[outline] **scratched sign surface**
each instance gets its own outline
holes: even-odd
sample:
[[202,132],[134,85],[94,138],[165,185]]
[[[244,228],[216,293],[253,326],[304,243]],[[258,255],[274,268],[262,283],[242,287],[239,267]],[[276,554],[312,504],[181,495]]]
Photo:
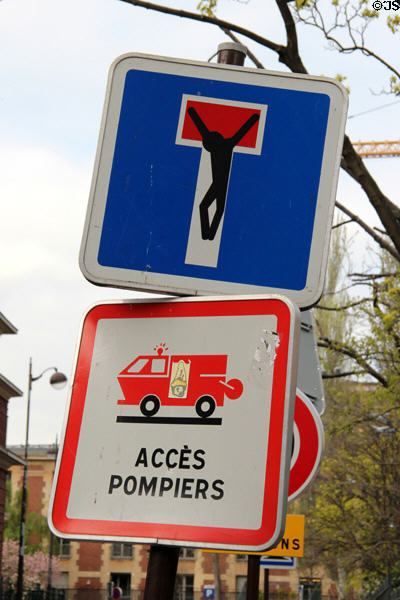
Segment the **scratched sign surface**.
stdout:
[[82,242],[80,264],[85,277],[96,284],[172,293],[178,295],[211,295],[217,293],[283,293],[300,306],[311,306],[318,298],[322,289],[344,127],[347,94],[337,82],[324,78],[276,73],[259,70],[157,58],[144,55],[128,55],[117,60],[111,70],[86,223]]
[[278,540],[285,522],[290,454],[292,439],[294,394],[299,334],[299,312],[288,300],[280,298],[239,299],[229,297],[212,300],[206,299],[108,304],[96,306],[85,316],[71,397],[50,510],[50,519],[54,530],[65,537],[97,539],[127,539],[152,543],[162,540],[175,544],[226,548],[251,549],[269,546]]

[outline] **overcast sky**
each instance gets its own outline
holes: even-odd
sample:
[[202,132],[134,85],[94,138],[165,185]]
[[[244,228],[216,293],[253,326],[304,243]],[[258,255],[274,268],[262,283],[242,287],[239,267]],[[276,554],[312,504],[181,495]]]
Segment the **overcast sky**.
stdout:
[[[89,306],[100,301],[144,296],[134,292],[96,287],[84,279],[78,265],[78,256],[88,198],[109,66],[118,55],[137,52],[207,61],[221,41],[229,41],[218,28],[136,8],[119,0],[71,0],[67,3],[54,0],[1,0],[0,5],[0,170],[1,218],[0,222],[1,296],[0,310],[18,329],[18,335],[2,336],[0,340],[0,371],[24,392],[24,398],[10,399],[7,444],[22,444],[25,437],[26,398],[29,356],[33,358],[33,375],[37,376],[46,368],[54,365],[71,377],[81,318]],[[392,96],[378,95],[388,80],[387,74],[372,61],[359,56],[343,57],[328,49],[317,33],[308,27],[299,38],[306,67],[311,74],[335,77],[338,72],[348,76],[347,84],[351,87],[348,132],[353,140],[398,139],[399,103],[364,115],[358,114],[394,101]],[[52,443],[60,433],[68,391],[54,392],[45,376],[32,386],[30,443]],[[273,1],[251,0],[246,4],[232,0],[219,0],[218,16],[248,27],[278,43],[284,42],[284,31]],[[369,160],[368,164],[385,192],[398,203],[398,173],[400,158]],[[339,200],[370,220],[373,215],[357,186],[341,174],[339,185]],[[396,39],[377,24],[371,31],[371,45],[389,61],[397,62]],[[251,42],[245,41],[268,69],[286,71],[273,54]],[[197,0],[177,0],[166,4],[195,11]],[[352,252],[360,258],[364,247],[356,239]]]

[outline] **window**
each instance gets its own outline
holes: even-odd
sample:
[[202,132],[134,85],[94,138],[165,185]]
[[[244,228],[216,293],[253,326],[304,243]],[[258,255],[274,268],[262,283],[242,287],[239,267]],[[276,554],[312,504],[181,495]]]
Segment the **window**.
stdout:
[[167,358],[154,358],[152,361],[151,372],[154,374],[166,374],[167,366]]
[[[121,600],[127,599],[131,599],[131,574],[127,573],[117,573],[113,572],[115,573],[110,573],[110,578],[111,588],[117,587],[121,587],[122,593]],[[125,544],[128,545],[130,544]]]
[[123,372],[124,375],[130,374],[145,375],[167,375],[168,357],[148,357],[140,356],[135,359]]
[[60,550],[59,555],[62,557],[70,557],[70,540],[68,539],[60,539]]
[[139,358],[131,365],[130,366],[128,372],[131,373],[139,373],[147,364],[149,360],[148,358]]
[[[57,588],[61,590],[68,590],[69,586],[69,573],[67,572],[62,572],[58,575],[53,577],[52,580],[52,586],[53,588]],[[58,596],[54,596],[55,599]],[[53,593],[52,596],[53,598]]]
[[184,547],[180,549],[179,559],[195,559],[195,550],[192,548],[188,548]]
[[299,579],[299,583],[300,595],[304,600],[321,600],[321,579],[309,577],[311,578],[304,577]]
[[179,574],[176,576],[175,591],[174,600],[194,600],[194,575]]
[[63,539],[55,537],[53,539],[53,554],[60,557],[61,558],[69,558],[70,556],[71,551],[70,544],[70,540],[68,539]]
[[247,576],[236,576],[236,588],[237,600],[246,600],[247,590]]
[[111,550],[111,558],[114,559],[125,558],[129,558],[129,559],[133,557],[133,548],[132,544],[128,543],[114,542],[116,543],[112,543]]

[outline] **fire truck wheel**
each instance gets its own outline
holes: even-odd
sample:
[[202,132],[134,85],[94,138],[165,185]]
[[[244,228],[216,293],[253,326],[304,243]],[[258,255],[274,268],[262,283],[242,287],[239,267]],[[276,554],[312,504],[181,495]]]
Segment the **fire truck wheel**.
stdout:
[[160,407],[160,402],[159,398],[155,395],[146,395],[141,401],[140,405],[140,409],[143,414],[148,417],[155,415],[158,411]]
[[214,411],[216,407],[215,401],[213,397],[208,395],[204,395],[199,398],[196,403],[196,412],[200,417],[205,418],[209,417]]

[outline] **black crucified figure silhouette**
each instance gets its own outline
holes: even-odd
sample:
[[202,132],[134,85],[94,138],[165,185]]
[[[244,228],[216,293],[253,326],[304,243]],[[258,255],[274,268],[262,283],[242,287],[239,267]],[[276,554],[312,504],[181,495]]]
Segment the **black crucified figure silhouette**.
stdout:
[[[224,213],[232,158],[234,148],[259,119],[259,114],[254,112],[232,137],[224,138],[221,133],[209,130],[202,120],[194,107],[189,107],[187,111],[202,138],[203,147],[211,154],[212,182],[204,197],[201,201],[199,207],[202,239],[207,240],[213,240],[215,236]],[[209,217],[209,208],[214,201],[216,201],[216,210],[211,223]]]

